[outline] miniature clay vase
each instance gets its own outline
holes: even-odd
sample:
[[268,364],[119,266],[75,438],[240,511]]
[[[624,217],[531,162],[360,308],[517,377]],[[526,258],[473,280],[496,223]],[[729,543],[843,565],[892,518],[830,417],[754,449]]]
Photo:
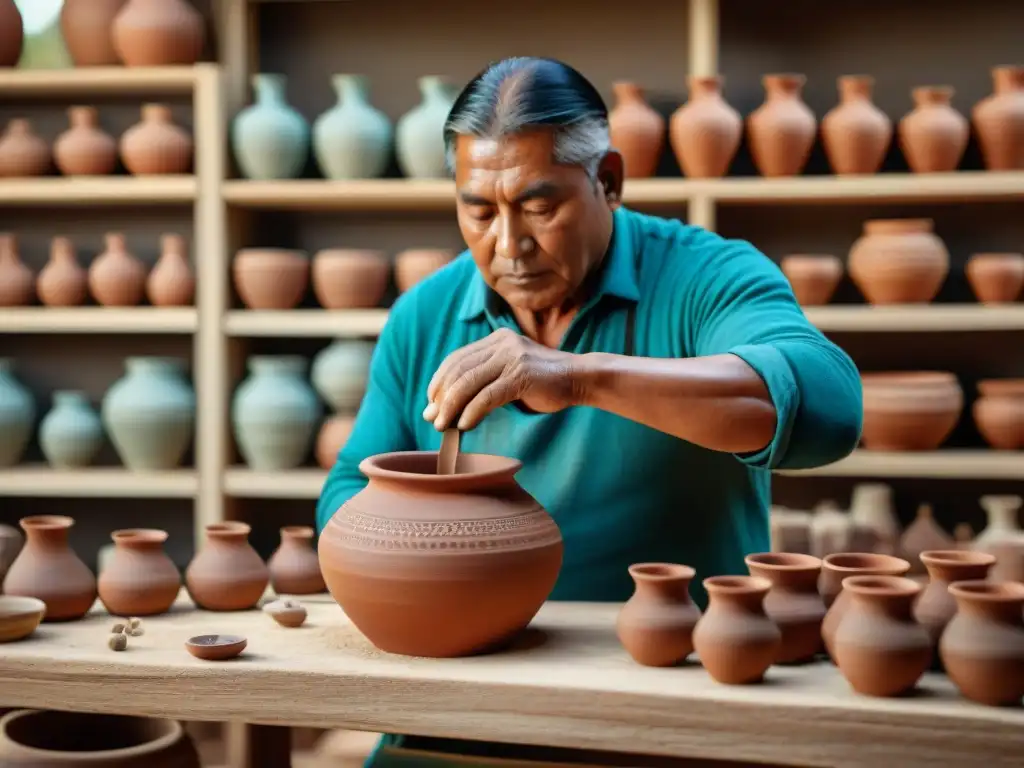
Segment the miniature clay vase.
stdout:
[[14,118],[9,121],[6,129],[0,138],[0,177],[21,178],[43,176],[49,172],[52,164],[52,157],[49,144],[35,133],[31,122],[24,118]]
[[979,396],[972,405],[972,415],[979,432],[990,447],[999,450],[1017,450],[1024,449],[1024,379],[996,379],[978,381]]
[[864,222],[862,235],[853,243],[848,258],[849,276],[870,304],[887,304],[927,303],[934,299],[948,275],[950,256],[942,240],[934,234],[932,219],[896,219],[892,220],[873,220]]
[[241,175],[246,179],[274,180],[298,178],[304,170],[310,152],[310,127],[305,118],[286,101],[287,77],[280,74],[258,74],[251,77],[256,102],[241,111],[234,119],[231,130],[231,144],[233,153]]
[[63,307],[78,306],[84,303],[88,296],[88,280],[86,270],[78,263],[75,248],[71,240],[66,237],[56,237],[51,241],[50,258],[36,278],[36,294],[43,305],[54,307]]
[[829,255],[813,255],[795,254],[781,258],[780,267],[789,281],[798,302],[801,306],[819,306],[828,304],[835,292],[843,275],[843,264],[839,258]]
[[70,56],[76,67],[99,66],[116,66],[121,64],[120,58],[113,45],[112,30],[114,21],[127,0],[64,0],[61,10],[60,25],[63,37]]
[[60,172],[67,176],[85,176],[109,175],[117,169],[117,143],[114,138],[104,131],[99,124],[98,110],[91,106],[75,106],[68,109],[70,127],[56,138],[53,149],[54,162]]
[[807,77],[801,74],[774,74],[764,76],[763,81],[766,92],[766,101],[747,117],[747,125],[751,155],[755,165],[762,175],[768,177],[798,176],[805,167],[814,144],[817,127],[815,115],[802,99],[802,91]]
[[948,372],[916,371],[906,372],[862,373],[863,415],[862,444],[865,449],[884,451],[929,451],[938,449],[950,435],[958,422],[964,407],[964,393],[954,374]]
[[101,416],[107,432],[122,463],[132,471],[168,470],[178,467],[192,443],[195,425],[196,403],[194,392],[183,371],[183,364],[177,359],[165,357],[131,357],[125,360],[126,374],[111,386],[103,398]]
[[998,304],[1011,303],[1017,300],[1024,286],[1024,254],[1016,253],[978,253],[970,256],[964,269],[969,283],[978,301],[984,304]]
[[370,364],[375,346],[374,341],[357,339],[337,339],[315,356],[311,371],[311,380],[319,395],[334,412],[353,412],[357,411],[367,388]]
[[269,583],[270,576],[268,567],[249,543],[250,526],[240,522],[225,522],[206,525],[207,538],[205,544],[192,560],[186,570],[185,583],[192,600],[201,608],[214,611],[232,611],[245,610],[255,607],[263,595]]
[[25,306],[32,304],[35,297],[35,277],[30,268],[21,261],[17,238],[13,234],[5,233],[0,233],[0,307]]
[[898,131],[901,150],[912,172],[920,173],[951,172],[957,170],[969,140],[969,125],[967,119],[951,105],[955,90],[948,86],[927,86],[913,89],[912,95],[915,106],[899,123]]
[[437,476],[437,452],[400,452],[369,457],[361,462],[360,471],[370,479],[364,488],[343,504],[323,529],[319,541],[319,561],[328,588],[347,616],[374,646],[386,652],[425,657],[461,657],[505,646],[523,631],[551,593],[561,568],[563,551],[562,536],[553,518],[514,480],[522,462],[505,457],[468,453],[460,454],[457,473]]
[[972,110],[972,119],[985,166],[990,171],[1024,170],[1024,66],[996,66],[992,71],[994,90],[993,94],[979,101]]
[[395,129],[396,156],[399,168],[405,177],[428,179],[448,178],[449,174],[443,137],[444,124],[458,94],[458,90],[446,79],[435,76],[419,77],[418,84],[421,95],[421,102],[397,121]]
[[12,67],[16,66],[22,54],[24,39],[24,30],[22,17],[14,0],[0,0],[0,67]]
[[244,461],[250,468],[262,471],[282,471],[300,466],[308,456],[317,426],[322,416],[322,406],[313,389],[306,380],[307,361],[302,356],[253,356],[248,359],[249,375],[235,391],[231,408],[231,420],[235,441]]
[[726,176],[737,152],[742,138],[743,124],[740,114],[726,102],[722,95],[724,79],[720,76],[692,76],[688,78],[689,100],[672,114],[669,125],[669,137],[674,154],[685,176],[692,178],[714,178]]
[[316,161],[325,178],[333,180],[375,178],[384,174],[390,160],[394,132],[389,119],[369,102],[369,88],[367,78],[358,75],[340,74],[332,76],[332,82],[338,97],[338,103],[318,117],[313,126],[313,142]]
[[448,249],[411,249],[398,253],[395,257],[394,271],[395,283],[400,293],[406,292],[419,282],[443,267],[454,259],[455,253]]
[[852,490],[849,514],[851,521],[860,528],[872,531],[876,543],[873,551],[883,554],[898,554],[899,541],[901,530],[899,519],[895,513],[892,486],[884,483],[862,482],[856,484]]
[[286,526],[280,529],[281,542],[266,564],[269,569],[271,586],[277,594],[304,595],[321,593],[326,590],[317,554],[312,545],[315,534],[314,529],[308,526]]
[[949,589],[957,607],[940,640],[939,653],[947,675],[966,699],[992,706],[1019,706],[1024,693],[1024,584],[1017,582],[961,581],[951,585]]
[[145,284],[146,295],[150,303],[157,307],[172,306],[190,306],[193,302],[195,290],[195,278],[189,262],[188,252],[185,240],[180,234],[166,234],[161,236],[161,255],[149,274]]
[[86,393],[72,389],[53,392],[53,407],[41,421],[39,429],[39,442],[41,450],[48,463],[54,468],[77,468],[90,466],[103,445],[104,433],[100,418],[90,403]]
[[97,596],[95,576],[69,546],[69,532],[75,521],[67,516],[41,515],[22,518],[20,525],[26,536],[26,543],[7,573],[3,583],[3,594],[38,598],[47,604],[44,621],[63,621],[80,619],[89,611]]
[[188,132],[174,123],[170,107],[163,104],[144,104],[141,110],[142,120],[128,129],[120,138],[120,156],[125,167],[132,175],[169,175],[190,173],[192,167],[194,146],[192,138]]
[[115,531],[111,535],[115,546],[113,554],[100,573],[98,581],[98,596],[110,614],[124,616],[150,616],[167,612],[178,598],[182,581],[177,567],[164,551],[163,546],[169,536],[166,531],[154,529],[124,529]]
[[843,552],[831,554],[823,558],[818,588],[828,610],[822,622],[821,630],[823,643],[827,652],[832,653],[831,644],[836,629],[849,605],[849,596],[845,594],[843,586],[846,578],[853,576],[902,576],[910,571],[910,563],[898,557],[874,553]]
[[764,611],[781,631],[782,641],[774,663],[795,664],[811,661],[822,649],[821,625],[827,610],[818,589],[822,560],[807,554],[778,552],[747,555],[745,560],[751,575],[769,580],[771,588],[764,600]]
[[619,641],[634,660],[641,665],[659,667],[673,666],[683,662],[694,650],[692,635],[701,614],[699,607],[692,600],[689,589],[696,572],[693,568],[685,565],[664,563],[643,563],[630,566],[629,572],[635,584],[635,591],[618,614],[616,628]]
[[317,436],[314,451],[315,458],[319,466],[324,469],[331,469],[337,461],[340,452],[347,441],[353,429],[355,418],[350,414],[335,414],[325,420],[321,426]]
[[840,77],[838,83],[840,103],[823,117],[821,127],[823,145],[831,167],[836,175],[874,174],[880,170],[893,136],[893,124],[889,117],[871,102],[875,79],[869,76],[852,75]]
[[0,467],[11,467],[19,462],[30,440],[35,422],[36,409],[34,400],[30,391],[18,381],[13,372],[14,362],[11,358],[0,357]]
[[311,274],[313,290],[319,304],[325,309],[333,310],[371,308],[379,306],[386,292],[390,273],[390,263],[384,251],[360,249],[327,249],[317,252],[313,258]]
[[203,52],[206,35],[206,26],[202,15],[186,0],[128,0],[113,21],[111,34],[113,46],[122,62],[128,67],[153,67],[196,64]]
[[995,562],[995,556],[984,552],[951,549],[947,550],[929,550],[920,554],[920,560],[928,571],[929,581],[914,604],[913,614],[916,621],[927,629],[934,646],[937,650],[939,640],[945,628],[957,611],[957,605],[949,589],[952,582],[985,580]]
[[106,306],[137,306],[142,300],[144,295],[147,272],[145,265],[128,251],[124,233],[109,233],[104,236],[105,251],[93,260],[88,270],[88,285],[93,298],[100,304]]
[[234,285],[239,298],[248,309],[261,310],[273,309],[278,310],[293,309],[301,302],[309,283],[310,263],[305,251],[267,248],[251,248],[239,250],[232,262],[232,273]]
[[843,593],[850,595],[849,607],[843,615],[832,640],[833,654],[840,671],[854,690],[865,695],[883,697],[899,696],[913,689],[933,660],[932,642],[927,629],[915,622],[912,611],[914,602],[922,590],[921,585],[909,578],[893,576],[851,576],[844,581]]
[[778,657],[782,641],[781,631],[765,613],[764,602],[772,584],[766,579],[752,576],[717,576],[705,579],[703,583],[708,595],[708,607],[693,631],[693,643],[702,665],[713,679],[724,684],[748,684],[761,682],[765,673]]
[[635,83],[620,81],[612,85],[616,103],[608,115],[611,144],[623,157],[625,178],[647,178],[655,175],[665,142],[666,120],[645,101],[643,89]]

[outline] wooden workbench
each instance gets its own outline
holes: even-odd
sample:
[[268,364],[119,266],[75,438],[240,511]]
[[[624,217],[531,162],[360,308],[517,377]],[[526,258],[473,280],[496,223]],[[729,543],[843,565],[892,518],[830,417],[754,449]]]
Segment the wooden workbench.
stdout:
[[[384,655],[368,643],[327,596],[306,600],[309,620],[301,629],[284,629],[258,611],[220,614],[197,611],[186,600],[169,615],[144,620],[146,635],[132,639],[129,651],[114,653],[105,646],[112,619],[99,608],[81,622],[42,625],[29,640],[0,646],[0,705],[145,715],[186,720],[234,721],[275,726],[306,726],[420,734],[574,748],[831,768],[963,768],[972,764],[992,768],[1024,766],[1024,710],[988,708],[961,700],[944,676],[928,675],[918,695],[901,699],[874,699],[853,694],[839,673],[827,663],[795,668],[773,668],[762,686],[732,687],[715,684],[697,664],[673,669],[648,669],[634,664],[615,639],[617,605],[548,603],[518,646],[502,654],[455,660],[430,660]],[[245,655],[233,661],[213,663],[195,660],[182,647],[188,636],[211,633],[244,634],[250,641]],[[248,764],[284,765],[269,759],[281,729],[250,728]]]

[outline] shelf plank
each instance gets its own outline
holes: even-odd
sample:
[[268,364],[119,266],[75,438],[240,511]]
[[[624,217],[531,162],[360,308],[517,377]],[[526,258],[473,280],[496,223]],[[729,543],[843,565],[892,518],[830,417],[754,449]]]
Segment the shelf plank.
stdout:
[[827,332],[896,332],[1011,331],[1024,330],[1024,304],[986,305],[969,304],[932,304],[891,306],[837,305],[803,308],[806,315],[818,329]]
[[367,309],[363,310],[316,310],[266,311],[238,310],[227,313],[223,321],[223,330],[227,335],[237,337],[276,337],[283,338],[306,337],[353,337],[378,335],[386,322],[388,314],[388,309]]
[[792,476],[891,478],[967,479],[988,480],[1024,480],[1024,452],[996,451],[981,449],[942,449],[932,452],[893,452],[858,450],[845,459],[827,466],[806,470],[780,471],[779,475]]
[[225,494],[238,498],[292,499],[318,499],[328,471],[317,468],[306,468],[282,472],[265,472],[252,470],[243,466],[227,468],[223,476],[222,489]]
[[454,210],[454,183],[444,180],[373,179],[345,181],[314,180],[256,181],[227,181],[222,186],[222,196],[229,205],[251,209],[300,210],[352,210],[361,211]]
[[44,98],[75,96],[114,96],[118,95],[148,97],[156,95],[190,94],[195,86],[198,69],[211,66],[201,64],[196,66],[135,68],[125,67],[89,67],[52,70],[32,70],[16,69],[0,70],[0,98],[6,99],[31,97]]
[[9,307],[0,309],[0,333],[56,333],[79,334],[103,333],[112,334],[190,334],[196,332],[198,325],[198,316],[195,307],[78,307],[68,308],[46,307]]
[[56,206],[144,205],[161,204],[184,204],[193,202],[197,194],[197,180],[191,175],[138,177],[128,176],[88,177],[46,177],[0,180],[0,205],[15,206],[35,206],[39,205]]
[[0,470],[0,496],[50,497],[137,498],[193,498],[198,491],[198,483],[195,472],[189,469],[149,472],[133,472],[121,467],[100,467],[62,470],[38,465],[20,465]]

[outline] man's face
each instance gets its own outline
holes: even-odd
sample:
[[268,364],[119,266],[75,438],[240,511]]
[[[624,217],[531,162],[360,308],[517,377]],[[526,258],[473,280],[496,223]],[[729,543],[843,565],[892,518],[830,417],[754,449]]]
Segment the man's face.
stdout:
[[603,190],[580,167],[559,165],[553,162],[554,136],[550,130],[537,130],[496,139],[484,139],[467,136],[458,137],[456,148],[457,213],[460,230],[484,279],[512,308],[536,312],[563,306],[573,298],[595,263],[603,257],[611,229],[610,207]]

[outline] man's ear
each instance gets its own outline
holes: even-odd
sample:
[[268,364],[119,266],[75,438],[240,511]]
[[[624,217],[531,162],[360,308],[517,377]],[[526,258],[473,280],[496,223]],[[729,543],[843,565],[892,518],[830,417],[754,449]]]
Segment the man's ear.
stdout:
[[621,204],[622,198],[624,175],[624,165],[622,155],[612,148],[602,159],[598,167],[597,178],[599,188],[610,208],[614,210]]

